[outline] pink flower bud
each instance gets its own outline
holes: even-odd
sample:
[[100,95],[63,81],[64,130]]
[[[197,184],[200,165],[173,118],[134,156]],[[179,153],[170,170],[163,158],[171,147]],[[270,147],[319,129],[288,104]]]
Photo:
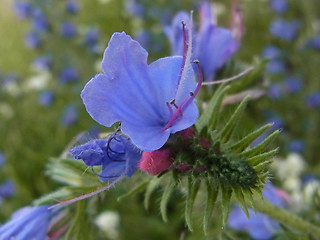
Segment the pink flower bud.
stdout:
[[140,160],[139,165],[140,170],[141,170],[148,173],[152,175],[156,175],[168,169],[169,169],[172,164],[171,154],[171,150],[167,149],[158,149],[160,150],[150,151],[144,151]]

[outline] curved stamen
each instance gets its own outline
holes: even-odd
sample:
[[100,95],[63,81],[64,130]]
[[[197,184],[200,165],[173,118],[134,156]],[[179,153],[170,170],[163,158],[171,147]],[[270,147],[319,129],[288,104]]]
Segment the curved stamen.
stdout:
[[170,117],[172,117],[173,113],[173,111],[170,104],[168,103],[170,102],[166,102],[166,104],[168,108],[170,113]]
[[[172,104],[177,110],[178,108],[178,107],[176,103],[175,104],[175,99],[172,99],[170,102],[171,106]],[[179,112],[181,117],[183,117],[183,114],[181,110]]]

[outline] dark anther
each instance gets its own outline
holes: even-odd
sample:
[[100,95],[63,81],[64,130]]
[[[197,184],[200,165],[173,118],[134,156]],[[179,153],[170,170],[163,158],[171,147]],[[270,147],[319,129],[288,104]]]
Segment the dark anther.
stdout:
[[190,96],[194,96],[194,93],[192,92],[190,92]]
[[186,25],[186,23],[183,19],[181,22],[183,25]]
[[175,103],[175,99],[171,99],[173,100],[169,100],[171,101],[168,103],[173,104]]
[[192,62],[198,64],[199,62],[199,60],[195,60]]

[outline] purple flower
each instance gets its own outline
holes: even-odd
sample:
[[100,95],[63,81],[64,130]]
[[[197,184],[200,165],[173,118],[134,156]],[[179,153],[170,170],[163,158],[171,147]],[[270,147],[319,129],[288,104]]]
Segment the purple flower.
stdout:
[[306,97],[306,102],[307,106],[311,109],[314,109],[320,106],[320,92],[318,91],[311,93]]
[[47,31],[49,27],[49,23],[46,17],[43,12],[39,9],[37,9],[33,12],[32,16],[33,16],[32,20],[33,24],[33,30],[40,33],[45,32]]
[[123,136],[117,133],[110,135],[109,140],[93,140],[83,145],[77,146],[70,150],[70,152],[74,157],[76,159],[82,159],[87,166],[102,166],[102,171],[98,174],[100,181],[104,182],[109,181],[113,181],[121,176],[125,176],[130,177],[134,174],[138,167],[138,163],[142,155],[142,151],[135,147],[130,140]]
[[266,71],[270,74],[278,74],[283,73],[287,70],[286,69],[284,62],[283,62],[279,60],[272,60],[268,62],[266,66]]
[[96,45],[98,41],[99,37],[99,32],[97,28],[89,28],[86,32],[84,36],[84,43],[89,46]]
[[281,54],[280,49],[278,47],[272,45],[265,47],[263,50],[262,57],[265,58],[274,59],[279,58],[279,57]]
[[0,185],[0,199],[3,198],[8,198],[14,195],[15,193],[15,186],[14,182],[13,182],[10,180],[6,180],[5,182]]
[[305,145],[304,141],[300,140],[294,140],[290,142],[288,148],[289,151],[292,152],[296,152],[300,153],[304,150],[305,146]]
[[26,46],[27,46],[34,49],[40,46],[41,42],[41,40],[39,36],[36,32],[30,32],[25,35],[25,42]]
[[0,239],[3,240],[11,239],[28,240],[32,239],[35,240],[44,240],[48,239],[47,236],[50,220],[50,216],[52,211],[48,209],[49,205],[42,205],[44,206],[30,207],[25,207],[16,211],[8,222],[0,226]]
[[44,56],[36,58],[33,62],[33,65],[38,69],[43,70],[47,70],[51,68],[52,62],[51,58]]
[[64,83],[71,82],[78,80],[79,76],[78,71],[74,68],[70,66],[66,67],[60,72],[59,77],[60,82]]
[[[239,42],[235,37],[230,29],[219,27],[213,23],[213,15],[209,2],[203,2],[200,6],[200,14],[201,22],[199,31],[193,33],[195,36],[193,58],[199,60],[206,80],[212,80],[214,77],[217,70],[222,67],[227,60],[236,52],[239,46]],[[165,27],[165,32],[170,42],[173,55],[183,55],[183,46],[182,21],[183,19],[188,24],[190,21],[189,14],[182,11],[176,14],[174,18],[171,26]]]
[[31,4],[32,3],[26,2],[15,1],[13,6],[17,17],[21,19],[25,19],[29,18],[32,14],[33,8]]
[[60,29],[61,35],[66,38],[71,38],[75,37],[77,33],[77,29],[75,25],[71,22],[65,22],[61,24]]
[[296,37],[301,24],[300,25],[300,21],[296,20],[289,21],[282,19],[275,19],[270,26],[270,31],[272,35],[278,38],[288,41],[293,41]]
[[189,61],[182,62],[182,57],[170,57],[162,58],[148,65],[147,60],[148,53],[141,47],[139,43],[131,39],[132,38],[123,32],[113,34],[105,51],[102,63],[102,68],[104,73],[97,75],[88,82],[82,92],[81,96],[88,112],[94,120],[103,125],[109,127],[116,122],[121,121],[121,131],[128,136],[136,146],[143,150],[152,151],[161,148],[165,143],[171,134],[187,128],[194,124],[198,117],[198,110],[195,104],[195,96],[199,90],[199,85],[196,87],[193,70]]
[[66,7],[66,11],[72,14],[74,14],[78,12],[79,10],[79,3],[75,0],[69,0],[68,2],[67,0]]
[[282,85],[278,83],[270,85],[269,89],[268,90],[268,95],[270,99],[275,100],[280,99],[283,94],[283,92]]
[[318,35],[308,41],[308,46],[314,49],[319,50],[320,50],[320,34],[318,34]]
[[5,157],[1,151],[0,152],[0,167],[2,167],[5,162]]
[[291,93],[296,93],[300,91],[302,87],[302,83],[301,80],[295,77],[287,77],[285,80],[285,88],[288,93],[293,94]]
[[54,95],[52,91],[46,90],[48,91],[44,91],[39,94],[38,101],[40,105],[45,106],[50,106],[52,103],[54,99]]
[[138,17],[143,17],[144,15],[144,6],[141,4],[136,2],[138,1],[134,0],[126,0],[125,3],[125,5],[126,11],[133,15],[133,16]]
[[[249,209],[250,218],[248,220],[247,218],[242,210],[239,206],[236,206],[231,212],[229,216],[228,225],[232,228],[239,231],[246,231],[253,239],[258,240],[265,240],[270,239],[279,228],[279,224],[267,216],[261,213],[257,213],[255,214],[253,210]],[[270,184],[266,184],[265,189],[263,193],[264,198],[277,206],[282,207],[286,204],[281,196],[281,190],[276,189]]]
[[287,0],[271,0],[271,8],[276,12],[280,13],[284,13],[288,8],[288,4]]
[[74,124],[78,119],[78,110],[73,106],[67,106],[64,110],[63,115],[60,121],[61,125],[66,126],[68,126]]

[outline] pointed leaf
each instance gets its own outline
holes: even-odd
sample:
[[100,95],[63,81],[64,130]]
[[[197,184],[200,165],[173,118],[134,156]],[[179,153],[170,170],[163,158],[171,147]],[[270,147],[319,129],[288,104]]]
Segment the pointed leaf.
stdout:
[[222,223],[224,227],[226,223],[229,215],[230,207],[230,202],[232,194],[232,190],[228,187],[225,186],[221,184],[222,201],[221,205],[222,215]]
[[275,149],[261,154],[255,156],[245,160],[252,166],[258,165],[259,163],[263,162],[268,159],[275,155],[278,151],[278,148]]
[[237,202],[240,206],[244,212],[247,218],[249,219],[249,212],[247,208],[244,196],[241,190],[242,189],[234,188],[233,187],[233,191],[235,194]]
[[254,166],[253,167],[256,172],[260,172],[265,169],[268,168],[266,167],[272,163],[272,160],[267,160],[267,161],[259,163],[258,165]]
[[219,192],[219,187],[215,186],[213,186],[208,180],[207,185],[207,198],[205,212],[203,222],[204,230],[204,232],[207,236],[208,232],[209,222],[212,212],[214,208],[217,196]]
[[185,212],[185,217],[186,223],[190,231],[193,231],[191,216],[192,216],[192,211],[195,199],[199,189],[200,185],[200,181],[198,181],[189,177],[188,180],[188,193],[186,201]]
[[161,199],[160,206],[160,210],[163,221],[167,222],[168,221],[167,216],[167,206],[169,199],[173,192],[175,188],[176,184],[176,183],[172,177],[170,178],[170,182],[166,185],[163,193]]
[[120,201],[121,201],[126,198],[132,196],[137,193],[145,189],[149,183],[149,181],[144,181],[146,182],[143,182],[139,184],[130,191],[127,193],[120,196],[119,196],[117,200]]
[[149,183],[146,190],[144,200],[144,206],[147,211],[149,207],[149,205],[151,195],[155,189],[159,186],[160,183],[162,178],[156,177],[154,177]]

